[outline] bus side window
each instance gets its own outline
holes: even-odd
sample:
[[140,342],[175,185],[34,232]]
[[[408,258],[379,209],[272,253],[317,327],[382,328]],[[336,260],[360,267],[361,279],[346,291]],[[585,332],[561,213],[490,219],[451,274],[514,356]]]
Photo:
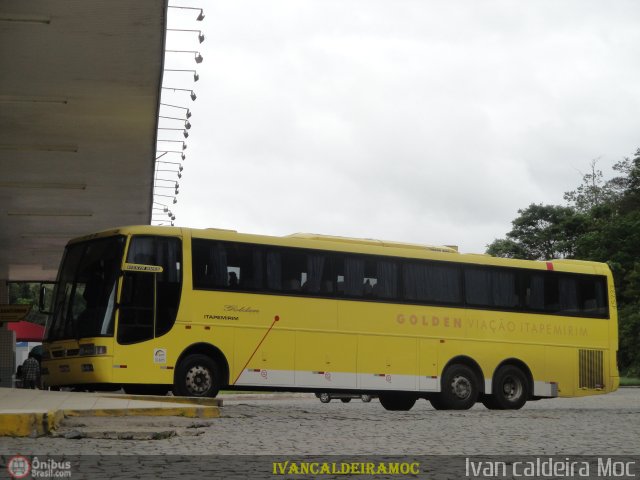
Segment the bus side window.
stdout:
[[525,280],[525,294],[526,292],[525,305],[526,309],[541,311],[545,309],[545,277],[540,273],[527,273]]
[[228,278],[227,285],[229,289],[250,290],[262,289],[263,281],[262,251],[259,247],[239,244],[227,244],[226,266]]
[[396,262],[386,261],[376,261],[376,283],[373,287],[373,296],[377,298],[388,299],[393,299],[397,298],[398,292],[398,266]]
[[404,297],[408,300],[413,300],[440,303],[453,303],[458,304],[462,303],[461,280],[461,271],[460,267],[444,264],[439,264],[435,262],[423,263],[406,262],[403,266]]
[[299,293],[302,291],[302,286],[307,284],[307,263],[306,254],[298,251],[286,249],[282,253],[282,270],[283,290],[288,292]]
[[363,259],[356,257],[345,257],[344,262],[344,295],[352,297],[362,297],[365,290],[365,263]]
[[324,273],[326,269],[327,260],[325,255],[312,253],[308,253],[306,256],[306,265],[305,280],[303,284],[303,289],[306,293],[319,294],[326,285],[324,281]]
[[562,313],[571,314],[578,314],[580,310],[578,303],[578,285],[575,277],[564,276],[560,276],[558,280],[558,290],[559,308]]
[[602,316],[607,313],[606,296],[606,282],[604,278],[594,277],[595,278],[586,277],[579,280],[579,299],[581,312],[588,316]]

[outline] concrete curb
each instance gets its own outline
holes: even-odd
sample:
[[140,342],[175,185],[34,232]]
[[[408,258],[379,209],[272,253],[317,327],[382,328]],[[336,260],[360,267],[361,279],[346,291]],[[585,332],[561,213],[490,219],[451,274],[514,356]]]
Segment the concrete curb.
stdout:
[[274,393],[248,393],[250,394],[235,393],[223,394],[217,397],[222,403],[225,400],[270,400],[293,399],[312,399],[316,398],[314,394],[310,393],[286,392],[276,392]]
[[189,418],[219,418],[222,405],[225,401],[293,399],[298,398],[313,398],[313,394],[292,392],[263,393],[235,393],[223,394],[217,398],[209,398],[111,394],[100,394],[100,398],[119,400],[127,400],[147,402],[159,402],[171,404],[165,407],[153,406],[110,408],[96,408],[82,409],[61,407],[53,410],[36,410],[29,412],[19,410],[0,413],[0,436],[19,437],[36,437],[46,435],[57,428],[65,417],[102,417],[125,416],[179,416]]
[[[181,402],[171,402],[185,404],[181,406],[152,407],[101,408],[85,409],[60,409],[56,410],[27,412],[18,411],[14,412],[0,413],[0,437],[37,437],[45,435],[58,428],[65,417],[102,417],[125,416],[177,416],[189,418],[220,418],[219,403],[214,404],[187,404],[186,399]],[[147,397],[133,398],[133,400],[151,400]],[[166,397],[168,402],[172,401],[171,397]]]
[[44,435],[57,428],[65,417],[63,411],[55,411],[19,413],[10,413],[0,414],[0,436],[21,437],[38,437]]
[[185,397],[167,396],[145,395],[127,395],[114,394],[112,395],[108,394],[106,395],[101,395],[102,398],[124,399],[146,401],[163,402],[172,403],[189,404],[193,405],[194,404],[206,406],[222,406],[222,402],[219,398],[199,397]]
[[156,407],[100,409],[82,410],[62,410],[64,417],[99,417],[122,416],[179,416],[189,418],[220,418],[220,413],[217,406],[184,406],[182,407],[170,407],[164,408]]

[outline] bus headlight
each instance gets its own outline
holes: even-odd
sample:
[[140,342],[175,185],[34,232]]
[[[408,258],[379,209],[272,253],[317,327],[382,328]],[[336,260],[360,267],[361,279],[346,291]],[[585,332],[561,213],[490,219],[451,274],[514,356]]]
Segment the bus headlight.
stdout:
[[95,346],[95,344],[82,344],[79,348],[79,356],[87,356],[104,355],[108,352],[106,346]]

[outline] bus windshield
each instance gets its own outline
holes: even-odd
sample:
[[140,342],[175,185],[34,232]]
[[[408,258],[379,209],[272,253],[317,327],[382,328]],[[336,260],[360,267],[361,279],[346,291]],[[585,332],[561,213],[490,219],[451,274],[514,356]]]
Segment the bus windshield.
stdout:
[[65,251],[54,294],[53,309],[46,335],[47,341],[100,336],[113,336],[114,328],[114,309],[118,277],[120,273],[122,257],[125,243],[125,237],[117,236],[68,245]]

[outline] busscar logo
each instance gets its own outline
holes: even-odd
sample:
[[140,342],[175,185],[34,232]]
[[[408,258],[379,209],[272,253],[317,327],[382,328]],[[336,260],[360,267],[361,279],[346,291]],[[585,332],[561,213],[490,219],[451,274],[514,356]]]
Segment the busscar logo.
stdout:
[[31,466],[29,461],[25,456],[16,455],[10,459],[7,465],[7,469],[9,474],[12,478],[22,479],[28,476],[31,470]]

